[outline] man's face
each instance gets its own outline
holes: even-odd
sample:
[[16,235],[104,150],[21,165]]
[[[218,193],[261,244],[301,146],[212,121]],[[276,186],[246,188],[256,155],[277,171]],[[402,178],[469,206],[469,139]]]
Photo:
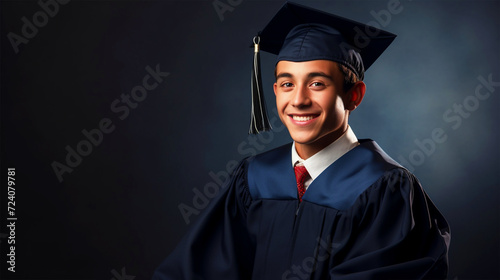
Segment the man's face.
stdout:
[[319,151],[334,141],[346,131],[349,111],[344,106],[347,96],[342,92],[343,76],[336,62],[325,60],[313,60],[315,61],[300,62],[280,61],[276,67],[277,80],[274,86],[277,108],[281,120],[287,128],[292,138],[296,143],[297,151],[301,157],[306,158]]

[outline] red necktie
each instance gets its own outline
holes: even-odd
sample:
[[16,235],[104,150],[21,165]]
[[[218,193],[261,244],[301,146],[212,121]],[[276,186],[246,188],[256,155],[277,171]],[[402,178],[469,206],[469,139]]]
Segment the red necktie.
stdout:
[[296,165],[294,168],[296,180],[297,182],[298,195],[300,202],[302,201],[302,197],[306,191],[305,184],[306,179],[309,177],[309,174],[305,167],[306,166],[301,165],[303,166]]

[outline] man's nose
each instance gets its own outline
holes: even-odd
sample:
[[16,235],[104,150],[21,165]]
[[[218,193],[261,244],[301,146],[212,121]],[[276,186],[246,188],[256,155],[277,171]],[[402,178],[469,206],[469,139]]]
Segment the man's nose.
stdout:
[[297,87],[293,97],[292,104],[293,106],[298,107],[302,107],[311,105],[311,102],[309,94],[310,94],[308,88],[305,86],[299,86],[301,87]]

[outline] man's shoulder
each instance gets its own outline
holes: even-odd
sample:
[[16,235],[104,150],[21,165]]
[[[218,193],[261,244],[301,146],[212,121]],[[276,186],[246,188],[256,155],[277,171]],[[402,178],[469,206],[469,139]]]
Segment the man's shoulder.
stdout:
[[296,190],[288,187],[296,184],[293,170],[291,162],[291,152],[292,144],[290,143],[262,153],[247,159],[248,163],[248,186],[253,199],[296,199]]
[[283,145],[261,153],[251,157],[247,158],[247,163],[250,171],[255,171],[259,170],[266,172],[281,170],[284,168],[291,167],[291,155],[292,143],[288,143]]
[[357,157],[368,157],[372,160],[365,161],[366,164],[380,164],[385,166],[386,168],[391,169],[395,167],[404,168],[400,164],[390,157],[374,140],[370,139],[359,139],[360,144],[357,148],[352,150],[353,152],[351,155],[347,154],[350,160],[357,160],[355,159],[361,160]]

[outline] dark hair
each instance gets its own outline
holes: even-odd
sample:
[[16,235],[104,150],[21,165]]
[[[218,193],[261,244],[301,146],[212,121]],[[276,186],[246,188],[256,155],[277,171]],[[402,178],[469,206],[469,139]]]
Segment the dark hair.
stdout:
[[343,89],[344,93],[348,92],[354,85],[357,82],[361,80],[354,72],[344,65],[339,63],[337,63],[339,67],[339,68],[342,73],[344,77],[343,84]]

